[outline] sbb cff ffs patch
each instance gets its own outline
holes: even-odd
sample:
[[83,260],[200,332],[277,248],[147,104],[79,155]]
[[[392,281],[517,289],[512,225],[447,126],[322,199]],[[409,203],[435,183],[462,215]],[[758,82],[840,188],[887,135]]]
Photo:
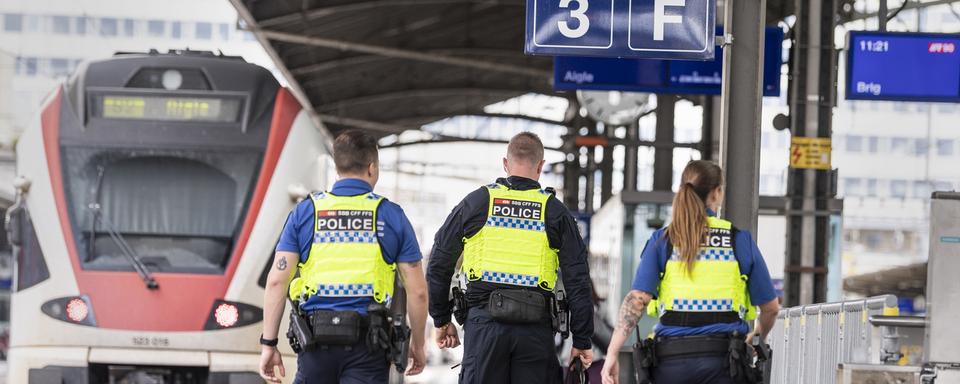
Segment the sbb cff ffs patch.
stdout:
[[520,200],[504,199],[495,199],[493,207],[493,215],[497,216],[535,220],[541,220],[542,204],[538,202]]
[[373,231],[374,227],[374,211],[350,210],[326,210],[326,211],[316,211],[317,225],[317,230],[322,231]]

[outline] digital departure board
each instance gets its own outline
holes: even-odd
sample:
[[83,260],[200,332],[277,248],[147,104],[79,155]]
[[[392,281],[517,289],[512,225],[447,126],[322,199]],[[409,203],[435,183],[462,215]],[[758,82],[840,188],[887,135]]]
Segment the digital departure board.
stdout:
[[175,121],[226,122],[235,122],[239,121],[242,100],[238,98],[222,98],[204,97],[152,96],[105,94],[99,97],[99,109],[94,109],[95,116],[110,119],[125,119]]
[[940,34],[893,32],[867,32],[855,31],[848,35],[846,83],[846,98],[853,100],[880,100],[936,102],[960,102],[960,34]]

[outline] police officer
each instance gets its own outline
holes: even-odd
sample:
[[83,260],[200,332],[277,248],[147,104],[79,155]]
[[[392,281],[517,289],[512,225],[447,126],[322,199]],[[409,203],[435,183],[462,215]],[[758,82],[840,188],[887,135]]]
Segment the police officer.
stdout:
[[[634,330],[644,311],[660,319],[654,330],[656,365],[648,372],[655,384],[686,383],[742,383],[747,381],[742,362],[749,357],[746,341],[757,335],[763,340],[775,324],[779,305],[767,268],[757,246],[749,232],[735,229],[730,222],[717,218],[716,213],[723,199],[721,168],[711,161],[697,160],[689,163],[683,171],[679,189],[673,200],[672,221],[667,228],[655,231],[647,242],[631,290],[622,303],[619,322],[610,343],[602,372],[603,384],[618,383],[618,354],[625,341]],[[760,303],[759,322],[751,333],[747,322],[758,317],[753,303]]]
[[544,146],[535,134],[524,131],[511,139],[502,165],[509,176],[472,192],[454,208],[436,235],[427,272],[430,295],[430,312],[436,327],[436,342],[441,349],[459,346],[457,330],[451,323],[450,283],[458,260],[463,255],[462,272],[468,281],[466,295],[469,309],[465,326],[464,347],[460,383],[519,383],[528,384],[560,382],[561,369],[554,348],[554,334],[549,313],[549,299],[553,297],[559,268],[569,301],[573,339],[571,359],[580,358],[587,367],[592,361],[591,338],[593,331],[593,307],[591,301],[591,286],[585,248],[574,219],[564,205],[538,183],[543,164]]
[[[406,375],[420,374],[425,364],[424,337],[427,300],[420,250],[411,225],[399,206],[372,192],[379,177],[377,140],[362,131],[352,130],[339,135],[334,143],[334,161],[340,178],[329,192],[312,193],[310,198],[298,204],[288,217],[277,247],[273,266],[268,274],[265,296],[260,375],[269,382],[279,382],[286,373],[277,348],[279,326],[288,293],[292,299],[307,298],[298,306],[309,315],[324,311],[351,311],[366,317],[368,306],[373,303],[386,304],[393,294],[395,273],[397,268],[408,295],[407,307],[411,324],[412,340],[410,347],[411,360]],[[367,346],[365,334],[354,345],[318,345],[299,353],[295,383],[387,383],[389,366],[385,349]],[[297,269],[301,274],[291,282]],[[339,317],[331,323],[340,323]]]

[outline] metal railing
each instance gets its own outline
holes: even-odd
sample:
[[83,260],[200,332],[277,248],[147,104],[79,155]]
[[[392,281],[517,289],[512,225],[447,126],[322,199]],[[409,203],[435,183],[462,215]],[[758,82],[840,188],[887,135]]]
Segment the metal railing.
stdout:
[[837,384],[837,367],[841,364],[859,363],[866,364],[881,364],[882,335],[879,329],[868,322],[871,316],[897,314],[897,297],[892,295],[883,295],[860,300],[808,305],[782,309],[778,315],[777,322],[768,339],[773,352],[770,384]]

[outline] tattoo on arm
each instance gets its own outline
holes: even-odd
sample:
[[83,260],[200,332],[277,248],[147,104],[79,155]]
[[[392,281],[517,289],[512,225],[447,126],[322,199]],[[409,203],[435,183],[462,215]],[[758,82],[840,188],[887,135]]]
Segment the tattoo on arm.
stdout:
[[624,299],[620,309],[620,317],[618,325],[618,329],[625,334],[629,335],[636,326],[651,299],[651,295],[641,292],[635,291],[631,291]]
[[288,264],[285,257],[278,257],[278,259],[276,265],[277,270],[278,270],[282,271],[287,269]]

